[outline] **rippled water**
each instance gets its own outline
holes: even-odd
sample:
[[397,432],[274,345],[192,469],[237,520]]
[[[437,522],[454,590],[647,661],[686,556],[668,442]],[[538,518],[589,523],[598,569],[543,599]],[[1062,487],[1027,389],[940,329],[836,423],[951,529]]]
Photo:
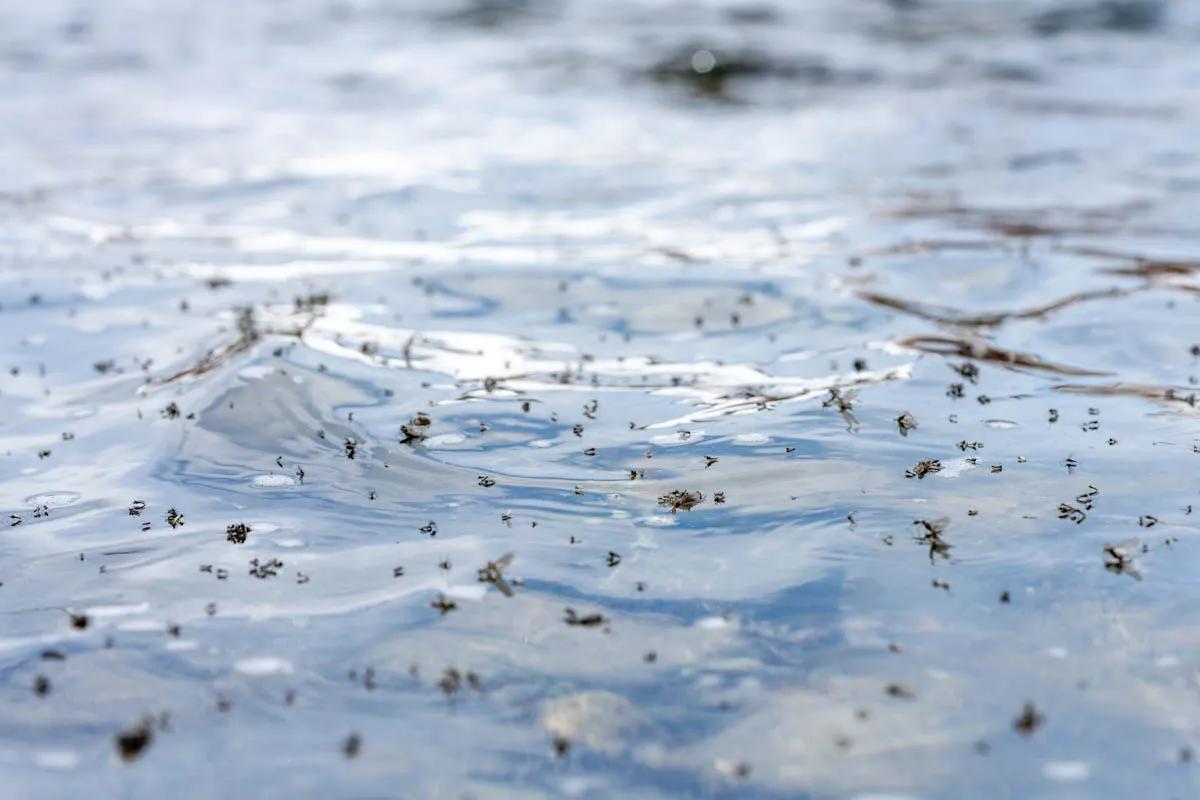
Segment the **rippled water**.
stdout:
[[472,4],[294,0],[56,3],[0,6],[0,409],[5,533],[0,543],[0,765],[3,796],[1080,798],[1195,797],[1200,695],[1196,517],[1200,160],[1200,6],[1163,0],[812,0],[787,4],[477,0]]

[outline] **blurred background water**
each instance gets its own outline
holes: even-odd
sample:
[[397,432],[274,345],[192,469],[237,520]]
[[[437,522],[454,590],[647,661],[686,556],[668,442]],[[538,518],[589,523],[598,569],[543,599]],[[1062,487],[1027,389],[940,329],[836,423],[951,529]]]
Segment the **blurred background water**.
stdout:
[[1196,514],[1200,161],[1200,4],[1179,0],[807,0],[803,2],[247,0],[240,2],[53,1],[0,4],[0,447],[5,531],[0,543],[0,795],[7,797],[395,797],[1182,798],[1196,796],[1200,703]]

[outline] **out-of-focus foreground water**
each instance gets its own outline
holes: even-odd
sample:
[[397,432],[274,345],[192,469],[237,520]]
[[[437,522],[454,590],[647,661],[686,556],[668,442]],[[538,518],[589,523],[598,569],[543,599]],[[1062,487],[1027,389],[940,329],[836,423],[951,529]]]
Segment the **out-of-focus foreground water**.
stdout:
[[1197,357],[1200,254],[1200,6],[1183,0],[811,0],[797,3],[300,0],[50,2],[0,6],[0,761],[3,797],[428,797],[1187,798],[1200,791],[1191,749],[1200,745]]

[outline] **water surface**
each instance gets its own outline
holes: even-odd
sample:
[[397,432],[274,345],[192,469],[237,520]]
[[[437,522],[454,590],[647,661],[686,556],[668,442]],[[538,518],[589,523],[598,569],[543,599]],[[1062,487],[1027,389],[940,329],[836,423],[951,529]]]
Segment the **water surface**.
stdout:
[[757,3],[299,0],[82,4],[59,0],[0,8],[0,415],[5,534],[0,541],[0,759],[5,796],[507,797],[1104,798],[1195,796],[1199,712],[1196,553],[1200,163],[1197,158],[1200,16],[1188,2],[1032,0]]

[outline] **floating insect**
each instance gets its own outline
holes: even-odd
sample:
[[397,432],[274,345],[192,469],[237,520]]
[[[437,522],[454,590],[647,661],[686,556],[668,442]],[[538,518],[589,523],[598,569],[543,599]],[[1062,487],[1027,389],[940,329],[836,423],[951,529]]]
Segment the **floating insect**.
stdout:
[[851,390],[844,393],[836,388],[831,388],[829,396],[823,401],[822,408],[836,408],[846,423],[848,430],[856,430],[859,424],[852,412],[853,406],[858,394],[857,390]]
[[477,478],[478,485],[482,487],[487,488],[494,486],[496,482],[494,479],[486,475],[479,475]]
[[1036,708],[1031,702],[1026,702],[1023,707],[1021,713],[1014,719],[1013,724],[1014,729],[1023,736],[1030,736],[1040,727],[1044,724],[1045,718]]
[[358,734],[352,733],[345,738],[342,747],[344,757],[348,759],[352,759],[356,757],[360,751],[361,747],[361,738]]
[[913,524],[921,526],[922,532],[913,537],[917,542],[929,548],[929,559],[932,564],[938,555],[944,559],[949,559],[949,552],[952,546],[941,537],[949,525],[949,520],[946,516],[932,520],[915,520]]
[[172,529],[180,528],[184,523],[184,516],[172,507],[165,513],[165,519]]
[[975,364],[968,362],[961,364],[949,364],[950,368],[959,374],[973,384],[976,383],[979,375],[979,369]]
[[446,598],[443,594],[439,594],[435,600],[431,602],[430,606],[438,610],[444,615],[457,608],[457,604],[453,600]]
[[140,500],[134,500],[131,504],[128,509],[129,516],[140,516],[141,512],[146,508],[146,503]]
[[501,593],[507,597],[513,596],[513,591],[502,573],[512,562],[515,556],[511,553],[506,553],[494,561],[489,561],[484,568],[478,569],[478,581],[494,585]]
[[910,412],[906,411],[894,419],[897,424],[901,435],[907,437],[909,432],[919,427],[917,420]]
[[565,612],[564,622],[569,626],[596,627],[601,625],[607,620],[601,614],[597,613],[581,616],[577,615],[574,609],[566,607]]
[[142,753],[153,742],[153,719],[145,716],[139,723],[116,734],[115,739],[118,753],[122,760],[129,762],[137,759]]
[[1143,554],[1149,549],[1136,538],[1131,538],[1115,544],[1108,544],[1104,546],[1105,564],[1105,569],[1116,574],[1126,574],[1137,580],[1141,580],[1141,575],[1135,564],[1135,554],[1140,550]]

